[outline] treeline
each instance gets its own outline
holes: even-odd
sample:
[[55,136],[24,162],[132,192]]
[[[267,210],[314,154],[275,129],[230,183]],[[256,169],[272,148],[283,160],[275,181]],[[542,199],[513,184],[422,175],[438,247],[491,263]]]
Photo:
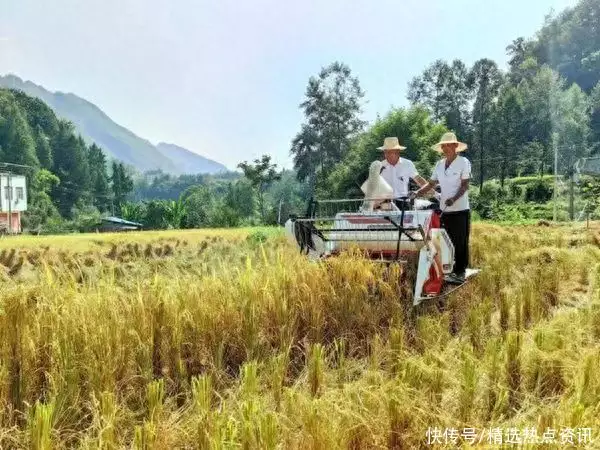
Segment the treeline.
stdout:
[[[252,163],[242,163],[246,168],[244,177],[237,174],[234,180],[204,176],[191,177],[185,176],[173,177],[162,174],[151,182],[155,192],[169,192],[168,196],[164,194],[163,198],[149,197],[143,200],[127,202],[122,208],[122,215],[126,219],[142,223],[149,229],[253,226],[260,224],[276,225],[287,219],[289,215],[305,209],[305,202],[308,195],[306,185],[298,182],[294,172],[284,170],[280,172],[270,161],[270,157],[266,156]],[[142,189],[138,184],[135,195],[141,195]],[[192,179],[196,182],[187,185]],[[178,190],[185,185],[183,191]]]
[[123,203],[133,187],[131,176],[122,163],[113,162],[109,170],[107,158],[101,149],[94,144],[88,145],[75,132],[72,123],[57,118],[53,111],[42,101],[28,96],[20,91],[0,89],[0,163],[10,163],[6,167],[14,173],[25,174],[28,179],[28,210],[24,218],[24,226],[32,230],[59,231],[63,228],[75,228],[78,220],[91,220],[103,212],[109,211]]
[[229,181],[234,181],[240,178],[241,174],[237,172],[230,172],[216,175],[202,174],[192,174],[172,175],[159,170],[155,170],[134,176],[134,187],[129,200],[137,201],[141,201],[153,199],[160,200],[178,200],[183,192],[193,186],[209,184],[221,184],[225,185]]
[[367,176],[369,162],[383,156],[376,149],[386,136],[397,136],[408,148],[404,155],[415,161],[421,172],[428,176],[437,157],[429,148],[449,128],[470,145],[466,156],[472,160],[476,185],[482,187],[484,180],[497,180],[503,189],[508,178],[531,175],[540,176],[553,172],[555,149],[558,156],[558,174],[570,176],[576,159],[600,152],[600,26],[600,0],[584,0],[554,18],[548,17],[544,26],[533,39],[516,38],[506,49],[510,58],[508,70],[504,71],[491,59],[482,59],[469,66],[459,60],[434,62],[408,84],[408,97],[411,107],[392,110],[369,127],[360,120],[364,96],[359,81],[345,64],[334,62],[309,80],[302,108],[306,119],[292,143],[291,150],[299,180],[307,182],[312,192],[320,196],[360,196],[359,185]]
[[117,161],[110,161],[96,144],[88,145],[75,131],[71,122],[59,119],[43,101],[29,96],[20,91],[0,89],[0,162],[14,173],[26,175],[28,180],[28,209],[23,218],[24,229],[30,232],[55,233],[94,230],[102,215],[114,214],[143,223],[146,228],[154,229],[175,228],[219,227],[279,223],[291,213],[303,209],[306,197],[305,186],[297,181],[294,172],[277,170],[268,156],[250,163],[240,163],[241,173],[233,172],[217,176],[205,175],[186,175],[174,176],[158,171],[139,174]]

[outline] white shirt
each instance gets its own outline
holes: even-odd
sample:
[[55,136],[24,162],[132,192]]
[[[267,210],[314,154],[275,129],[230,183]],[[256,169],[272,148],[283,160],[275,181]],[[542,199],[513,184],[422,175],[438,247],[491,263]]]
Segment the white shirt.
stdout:
[[408,196],[409,190],[409,180],[419,175],[413,162],[407,159],[399,158],[398,162],[394,165],[392,165],[386,160],[382,161],[382,165],[383,169],[381,175],[393,189],[394,194],[394,198],[403,197]]
[[448,168],[445,169],[446,159],[439,160],[433,170],[431,179],[439,182],[441,190],[441,199],[440,206],[442,210],[450,212],[453,211],[461,211],[470,209],[468,194],[468,190],[454,203],[450,206],[445,206],[446,200],[455,196],[459,190],[462,180],[466,180],[471,178],[471,163],[464,157],[457,155]]

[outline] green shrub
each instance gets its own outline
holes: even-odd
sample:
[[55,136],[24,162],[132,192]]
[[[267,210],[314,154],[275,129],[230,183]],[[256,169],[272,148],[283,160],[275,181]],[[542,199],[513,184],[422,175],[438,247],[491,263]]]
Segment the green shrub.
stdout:
[[268,238],[268,236],[265,232],[261,231],[255,231],[253,232],[247,236],[246,241],[251,245],[258,245],[258,244],[266,242]]
[[522,200],[523,196],[523,188],[519,185],[511,181],[511,182],[507,183],[508,192],[510,197],[513,201],[518,201]]
[[541,179],[539,179],[525,186],[525,201],[529,202],[544,203],[548,201],[552,198],[553,194],[553,189],[548,183]]

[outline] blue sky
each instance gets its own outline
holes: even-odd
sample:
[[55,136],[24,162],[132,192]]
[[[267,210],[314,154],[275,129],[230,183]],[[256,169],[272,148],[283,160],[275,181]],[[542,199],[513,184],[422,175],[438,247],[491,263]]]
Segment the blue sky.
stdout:
[[154,143],[162,141],[178,144],[221,162],[233,169],[238,163],[268,153],[282,166],[291,167],[290,142],[303,120],[299,107],[309,77],[334,60],[348,64],[366,92],[364,118],[370,121],[394,106],[406,106],[407,83],[435,59],[462,59],[469,64],[482,57],[494,58],[503,68],[506,63],[505,47],[516,37],[533,35],[553,7],[557,11],[576,3],[572,0],[379,0],[305,0],[296,2],[271,0],[236,1],[166,0],[0,0],[0,74],[12,73],[52,90],[74,93],[93,102],[117,122]]

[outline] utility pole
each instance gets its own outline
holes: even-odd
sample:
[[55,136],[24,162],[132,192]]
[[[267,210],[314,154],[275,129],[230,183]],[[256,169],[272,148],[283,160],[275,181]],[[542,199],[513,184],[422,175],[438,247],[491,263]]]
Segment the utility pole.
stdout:
[[8,182],[7,180],[8,188],[8,229],[9,235],[12,234],[12,196],[11,175],[11,171],[12,170],[8,169]]
[[554,202],[553,221],[556,222],[557,220],[557,205],[558,183],[557,176],[558,176],[557,172],[558,160],[558,144],[557,146],[558,137],[555,131],[552,136],[552,144],[554,148],[554,193],[553,191]]
[[575,170],[572,161],[573,149],[572,145],[570,149],[569,162],[569,169],[568,167],[570,177],[569,184],[570,182],[569,191],[569,213],[570,221],[574,221],[574,198]]
[[282,199],[280,199],[278,211],[278,222],[277,220],[278,225],[281,225],[281,215],[282,203]]

